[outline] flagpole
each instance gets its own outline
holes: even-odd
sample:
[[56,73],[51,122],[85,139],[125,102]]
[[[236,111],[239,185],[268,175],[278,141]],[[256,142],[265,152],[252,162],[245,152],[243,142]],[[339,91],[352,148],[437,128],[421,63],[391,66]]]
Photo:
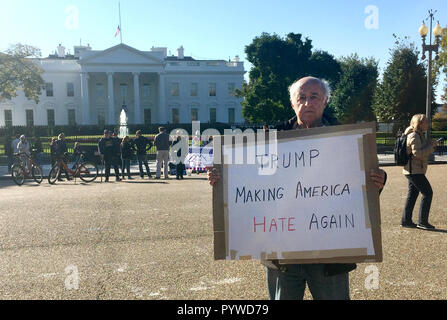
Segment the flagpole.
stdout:
[[120,39],[122,45],[122,33],[121,18],[120,3],[119,1],[119,21],[120,35]]

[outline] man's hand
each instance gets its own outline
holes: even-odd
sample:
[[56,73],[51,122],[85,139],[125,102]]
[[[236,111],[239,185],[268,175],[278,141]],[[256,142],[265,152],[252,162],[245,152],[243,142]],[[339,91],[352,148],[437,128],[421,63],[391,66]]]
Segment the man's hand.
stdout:
[[214,186],[215,182],[216,184],[220,178],[220,176],[218,170],[216,168],[212,168],[207,172],[208,176],[208,180],[211,186]]
[[379,189],[383,189],[383,188],[385,184],[385,180],[386,174],[384,170],[380,169],[372,169],[370,172],[370,176],[372,180]]

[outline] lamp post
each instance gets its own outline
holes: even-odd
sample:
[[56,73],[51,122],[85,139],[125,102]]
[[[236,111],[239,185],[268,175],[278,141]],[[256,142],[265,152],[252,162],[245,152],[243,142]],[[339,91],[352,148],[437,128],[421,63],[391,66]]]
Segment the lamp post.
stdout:
[[[427,141],[431,139],[431,118],[432,120],[431,112],[432,84],[432,52],[436,52],[435,60],[439,59],[438,52],[441,34],[442,34],[442,28],[438,21],[434,29],[432,31],[432,24],[434,20],[434,14],[437,11],[429,10],[430,27],[429,44],[426,44],[425,40],[427,35],[429,31],[423,20],[421,27],[419,29],[419,33],[422,38],[422,59],[426,59],[425,52],[428,52],[428,67],[427,80],[426,103],[426,116],[428,124],[428,128],[426,134]],[[432,154],[428,160],[434,161],[434,155]],[[435,41],[434,44],[432,44],[432,33],[435,37]]]

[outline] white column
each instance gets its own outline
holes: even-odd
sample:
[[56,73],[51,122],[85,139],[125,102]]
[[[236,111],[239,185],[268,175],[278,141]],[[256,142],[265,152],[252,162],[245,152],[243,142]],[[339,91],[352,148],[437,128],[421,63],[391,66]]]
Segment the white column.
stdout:
[[134,124],[138,124],[142,123],[141,119],[140,100],[140,94],[139,77],[139,73],[137,72],[133,72],[134,88]]
[[159,73],[159,96],[158,117],[158,123],[163,124],[167,122],[166,112],[167,113],[166,107],[165,76],[163,73]]
[[81,109],[82,121],[82,125],[88,125],[90,124],[90,120],[89,111],[90,110],[89,105],[88,81],[89,77],[87,72],[81,72],[80,77],[81,75]]
[[114,93],[114,89],[113,72],[107,72],[108,82],[108,124],[112,124],[111,125],[115,124],[115,112]]

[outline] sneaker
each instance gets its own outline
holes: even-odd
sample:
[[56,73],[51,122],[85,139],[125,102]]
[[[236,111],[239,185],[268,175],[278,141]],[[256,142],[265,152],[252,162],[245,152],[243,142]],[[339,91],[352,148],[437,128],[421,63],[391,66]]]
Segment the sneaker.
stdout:
[[402,223],[401,226],[404,228],[415,228],[418,226],[415,223],[411,222],[404,222],[406,223]]
[[417,228],[425,230],[431,230],[435,229],[435,226],[432,225],[428,223],[423,223],[425,224],[417,224]]

